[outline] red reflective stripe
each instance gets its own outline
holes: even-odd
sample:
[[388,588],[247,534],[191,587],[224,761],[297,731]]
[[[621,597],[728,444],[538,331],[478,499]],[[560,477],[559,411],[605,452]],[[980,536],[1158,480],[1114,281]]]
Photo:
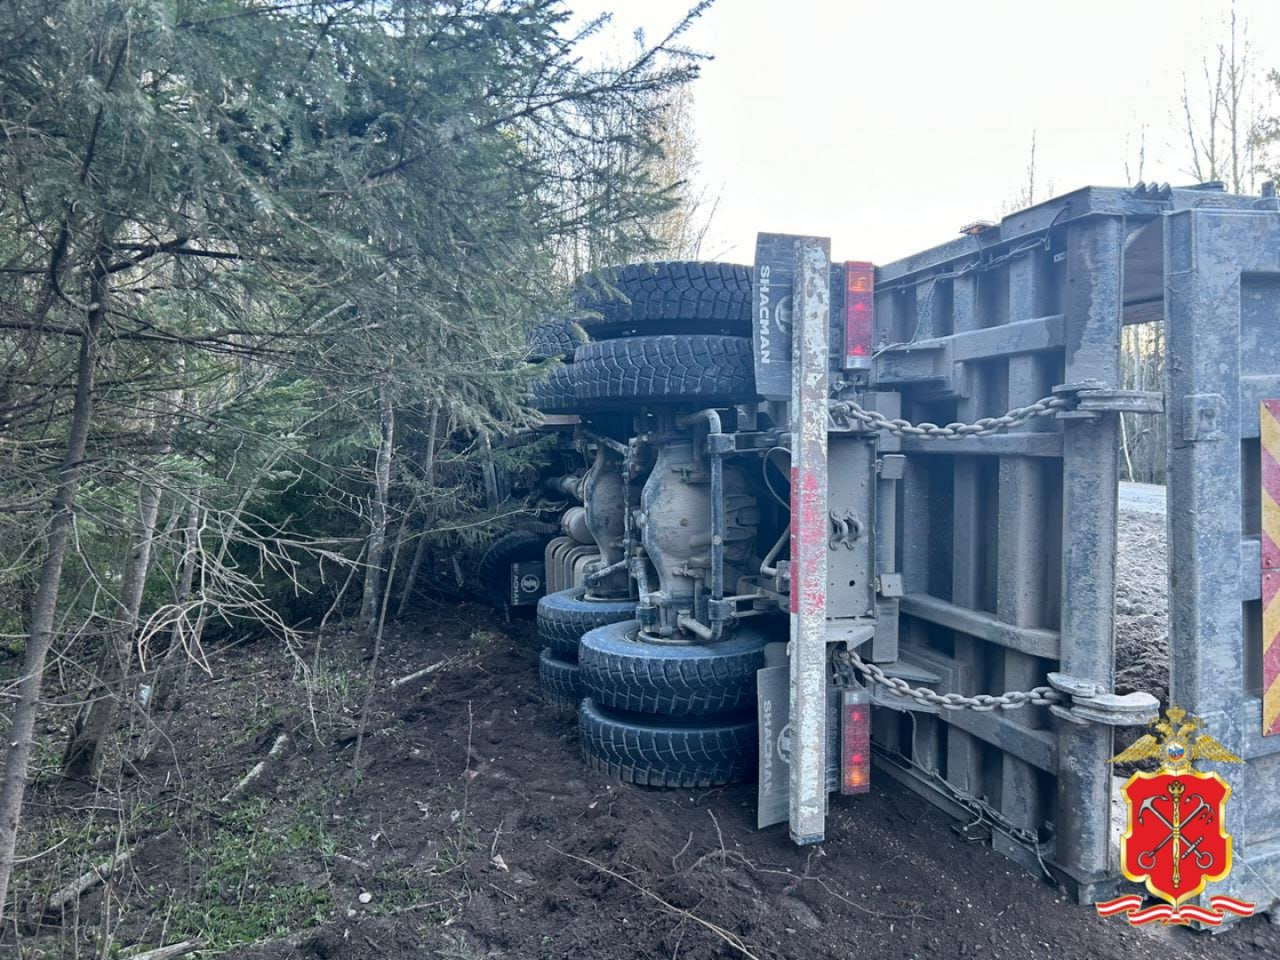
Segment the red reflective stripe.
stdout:
[[791,611],[798,614],[804,608],[815,609],[823,604],[825,584],[814,561],[818,546],[826,541],[827,520],[821,509],[821,484],[824,480],[814,473],[793,467],[791,488],[792,510],[792,558]]

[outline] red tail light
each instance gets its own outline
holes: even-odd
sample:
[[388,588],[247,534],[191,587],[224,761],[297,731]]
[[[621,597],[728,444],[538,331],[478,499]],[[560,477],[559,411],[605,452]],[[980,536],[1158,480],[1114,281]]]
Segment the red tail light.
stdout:
[[846,689],[842,694],[841,713],[841,794],[852,795],[868,793],[870,788],[871,768],[871,753],[870,730],[871,724],[869,695],[865,688]]
[[874,296],[874,265],[866,262],[846,262],[846,302],[844,364],[845,369],[869,369],[871,365],[872,351]]

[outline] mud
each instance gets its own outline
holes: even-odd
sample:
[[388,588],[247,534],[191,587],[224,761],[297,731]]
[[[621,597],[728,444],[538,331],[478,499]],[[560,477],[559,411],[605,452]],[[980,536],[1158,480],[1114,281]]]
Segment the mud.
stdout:
[[[544,706],[536,687],[537,644],[527,624],[503,625],[489,609],[465,606],[425,611],[388,641],[362,753],[371,761],[358,780],[352,774],[355,699],[314,693],[323,743],[312,736],[312,715],[292,662],[267,644],[224,652],[177,718],[169,747],[133,771],[130,790],[143,811],[131,839],[157,835],[107,895],[101,888],[81,899],[79,915],[25,933],[24,956],[73,956],[69,930],[98,930],[107,908],[119,944],[159,941],[163,917],[182,913],[174,904],[200,897],[203,922],[248,911],[286,890],[314,893],[315,915],[231,949],[224,955],[258,959],[402,960],[437,957],[710,960],[717,958],[963,957],[1127,960],[1280,956],[1280,929],[1258,918],[1218,937],[1128,927],[1120,920],[1103,921],[981,844],[965,843],[942,813],[881,775],[867,798],[832,798],[827,842],[807,849],[791,845],[784,826],[754,830],[754,787],[668,792],[630,788],[588,771],[579,759],[573,719]],[[244,841],[275,852],[228,871],[210,898],[215,847],[240,820],[214,800],[265,754],[281,729],[291,733],[290,747],[233,806],[252,815]],[[1146,651],[1159,630],[1140,617],[1157,616],[1137,577],[1125,588],[1132,647]],[[352,674],[367,668],[368,649],[350,636],[332,643],[325,661]],[[48,784],[36,784],[33,812],[69,803]],[[435,663],[441,667],[417,681],[392,688],[389,681]],[[171,816],[194,803],[208,813],[175,828]],[[1146,533],[1131,524],[1124,536],[1142,550],[1155,551]],[[246,734],[246,715],[263,721]]]

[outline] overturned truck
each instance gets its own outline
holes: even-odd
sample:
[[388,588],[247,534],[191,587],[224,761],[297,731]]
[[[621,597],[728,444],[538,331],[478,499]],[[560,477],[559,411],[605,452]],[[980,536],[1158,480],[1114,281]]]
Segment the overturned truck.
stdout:
[[[585,761],[630,783],[689,788],[757,778],[760,825],[786,821],[795,843],[821,842],[831,795],[864,793],[878,775],[892,777],[962,820],[965,831],[1092,903],[1117,886],[1112,758],[1117,728],[1147,724],[1161,706],[1149,693],[1113,693],[1119,415],[1164,417],[1167,435],[1171,697],[1247,763],[1231,767],[1236,868],[1218,891],[1269,905],[1280,888],[1280,734],[1280,641],[1271,644],[1279,551],[1267,458],[1280,455],[1280,425],[1268,432],[1267,401],[1280,397],[1280,211],[1273,193],[1237,197],[1213,185],[1086,188],[966,231],[956,240],[892,264],[832,263],[823,238],[760,235],[755,264],[643,263],[583,278],[575,318],[553,322],[538,335],[563,362],[535,387],[535,401],[573,466],[546,479],[547,489],[572,500],[540,558],[510,565],[511,599],[545,581],[537,609],[544,694],[577,713]],[[1169,363],[1163,392],[1122,390],[1121,333],[1125,325],[1163,323]]]

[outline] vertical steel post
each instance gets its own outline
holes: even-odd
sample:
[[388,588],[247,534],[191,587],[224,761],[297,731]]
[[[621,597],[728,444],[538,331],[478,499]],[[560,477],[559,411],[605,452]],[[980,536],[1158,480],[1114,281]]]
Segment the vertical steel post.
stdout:
[[1280,395],[1280,349],[1275,340],[1275,321],[1280,305],[1280,217],[1194,209],[1166,218],[1165,283],[1168,356],[1178,358],[1167,373],[1171,702],[1202,719],[1206,730],[1248,763],[1211,765],[1227,778],[1234,792],[1228,817],[1235,851],[1232,873],[1214,892],[1251,900],[1280,920],[1280,743],[1263,735],[1265,663],[1257,646],[1275,599],[1265,592],[1258,567],[1271,533],[1251,507],[1263,497],[1259,461],[1271,457],[1259,403]]
[[[1257,359],[1242,357],[1242,295],[1240,247],[1218,235],[1220,225],[1202,214],[1187,212],[1169,217],[1166,230],[1167,354],[1178,359],[1168,370],[1168,446],[1170,702],[1201,718],[1212,735],[1234,751],[1244,753],[1240,705],[1246,695],[1242,587],[1240,582],[1243,499],[1241,468],[1242,406],[1240,402],[1242,366]],[[1265,812],[1275,791],[1274,781],[1259,790],[1256,771],[1264,769],[1261,759],[1252,759],[1246,771],[1233,765],[1221,767],[1240,802]],[[1244,806],[1232,826],[1236,863],[1230,883],[1249,876],[1240,866],[1258,859],[1250,844],[1255,812]],[[1259,878],[1270,872],[1250,863],[1250,873]],[[1260,243],[1249,251],[1268,249]]]
[[[978,456],[955,456],[953,462],[952,552],[951,602],[973,610],[980,607],[979,589],[984,550],[990,548],[983,541],[980,519],[982,501],[979,492]],[[965,792],[981,794],[981,742],[967,732],[949,724],[946,736],[947,780]],[[955,333],[965,333],[981,328],[977,299],[977,274],[971,273],[956,279],[954,286],[953,329]],[[977,694],[981,660],[978,640],[957,631],[954,635],[954,655],[963,678],[957,693]],[[966,395],[957,401],[956,418],[968,422],[997,411],[980,410],[977,399],[979,372],[975,365],[957,365],[956,377],[961,378]]]
[[1169,511],[1171,701],[1212,723],[1213,735],[1230,746],[1236,743],[1236,707],[1242,692],[1243,654],[1239,572],[1242,509],[1239,438],[1240,319],[1241,297],[1238,263],[1223,262],[1206,253],[1205,225],[1195,214],[1183,213],[1168,218],[1167,237],[1168,352],[1179,361],[1170,366],[1168,487]]
[[[1012,456],[999,459],[997,614],[1001,621],[1017,626],[1043,627],[1047,582],[1045,464],[1038,457]],[[1038,772],[1032,765],[1006,752],[1002,758],[1000,803],[1002,813],[1018,827],[1037,834],[1043,819],[1044,805]],[[1030,255],[1010,262],[1008,266],[1008,314],[1010,323],[1033,319],[1040,296],[1038,264]],[[1008,358],[1007,405],[1011,408],[1031,403],[1047,394],[1050,384],[1036,355],[1024,354]],[[1015,650],[1003,652],[1003,689],[1026,689],[1042,683],[1046,671],[1037,659]],[[1035,857],[1000,833],[995,835],[992,844],[998,851],[1035,869]],[[1010,723],[1034,727],[1040,720],[1038,711],[1018,711]],[[1027,423],[1013,432],[1032,432],[1039,426]]]
[[796,844],[820,843],[825,834],[827,693],[826,600],[828,533],[827,449],[829,337],[829,240],[799,237],[795,242],[795,267],[792,300],[792,399],[791,403],[792,459],[792,564],[790,650],[790,712],[793,748],[790,764],[790,834]]
[[[1114,620],[1118,466],[1118,416],[1109,414],[1095,420],[1069,419],[1064,422],[1062,615],[1061,620],[1061,672],[1094,681],[1110,692],[1114,678]],[[1068,228],[1065,321],[1065,381],[1095,379],[1115,387],[1119,377],[1125,222],[1117,217],[1075,223]],[[1101,724],[1058,723],[1059,760],[1056,814],[1056,865],[1070,877],[1077,900],[1090,903],[1104,894],[1109,875],[1112,728]]]

